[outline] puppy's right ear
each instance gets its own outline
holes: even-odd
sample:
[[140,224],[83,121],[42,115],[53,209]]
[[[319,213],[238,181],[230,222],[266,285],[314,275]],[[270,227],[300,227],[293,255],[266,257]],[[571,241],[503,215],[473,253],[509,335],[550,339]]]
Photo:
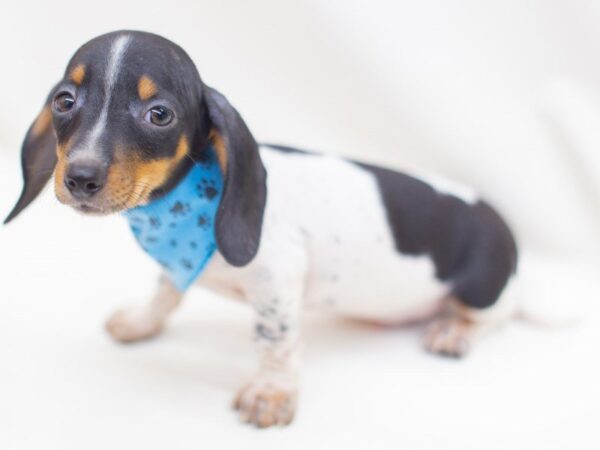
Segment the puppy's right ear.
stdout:
[[57,142],[53,125],[51,108],[52,94],[48,98],[45,105],[29,129],[22,145],[21,154],[21,160],[24,185],[18,201],[4,221],[5,225],[13,219],[36,198],[52,176],[57,160],[56,148]]

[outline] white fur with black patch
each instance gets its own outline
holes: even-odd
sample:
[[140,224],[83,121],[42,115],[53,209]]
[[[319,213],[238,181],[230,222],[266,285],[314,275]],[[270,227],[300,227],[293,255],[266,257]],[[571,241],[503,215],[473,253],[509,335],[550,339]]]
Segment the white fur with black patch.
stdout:
[[[430,257],[401,254],[396,248],[376,179],[371,173],[348,161],[333,157],[279,152],[262,146],[261,156],[268,173],[268,193],[261,242],[257,257],[248,265],[239,269],[229,266],[219,254],[214,258],[199,281],[219,291],[253,300],[244,294],[257,289],[257,285],[267,284],[279,276],[295,280],[302,290],[300,297],[304,307],[323,306],[347,316],[381,322],[395,323],[418,318],[436,309],[440,301],[449,291],[450,286],[435,278],[435,267]],[[468,188],[453,189],[454,196],[458,192],[468,192],[465,202],[472,203],[474,196]],[[286,284],[282,289],[288,293],[291,287]]]

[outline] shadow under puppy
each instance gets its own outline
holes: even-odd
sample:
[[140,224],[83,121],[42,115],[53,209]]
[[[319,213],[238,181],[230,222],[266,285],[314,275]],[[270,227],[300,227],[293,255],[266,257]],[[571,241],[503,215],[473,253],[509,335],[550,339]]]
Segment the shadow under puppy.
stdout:
[[516,269],[516,246],[510,231],[495,211],[467,188],[427,177],[410,176],[378,167],[277,146],[258,146],[239,114],[220,93],[204,84],[190,58],[180,47],[154,34],[123,30],[97,37],[81,47],[69,62],[63,79],[51,90],[44,107],[27,134],[21,151],[25,188],[6,222],[10,221],[34,200],[53,174],[57,199],[86,214],[123,212],[140,244],[164,268],[155,297],[146,305],[117,312],[107,323],[108,332],[119,341],[134,341],[156,335],[189,286],[196,282],[226,295],[247,301],[255,311],[255,337],[261,357],[257,373],[240,391],[234,403],[243,420],[261,426],[290,423],[295,413],[298,389],[300,318],[303,307],[319,305],[349,317],[389,324],[431,317],[435,318],[425,337],[425,347],[432,352],[454,356],[464,355],[478,330],[511,316],[511,296],[501,295]]

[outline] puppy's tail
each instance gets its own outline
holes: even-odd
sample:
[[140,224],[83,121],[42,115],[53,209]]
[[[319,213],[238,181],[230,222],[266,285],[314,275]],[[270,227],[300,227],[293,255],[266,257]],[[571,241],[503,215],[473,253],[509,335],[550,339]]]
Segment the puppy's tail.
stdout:
[[585,319],[586,302],[591,292],[596,292],[600,286],[593,286],[595,277],[590,273],[589,265],[577,261],[546,257],[541,257],[531,254],[524,254],[521,259],[519,272],[514,280],[514,284],[508,287],[506,294],[514,298],[513,318],[522,321],[545,328],[569,328],[579,325]]

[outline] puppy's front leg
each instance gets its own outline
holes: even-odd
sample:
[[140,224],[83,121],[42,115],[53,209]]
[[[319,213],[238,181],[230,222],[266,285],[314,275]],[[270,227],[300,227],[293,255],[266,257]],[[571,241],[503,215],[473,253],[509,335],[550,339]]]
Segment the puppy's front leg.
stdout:
[[[250,300],[254,308],[255,314],[254,336],[260,356],[260,364],[258,372],[246,386],[238,393],[234,405],[239,412],[241,420],[262,427],[289,424],[293,419],[297,404],[300,349],[300,320],[301,304],[303,293],[302,278],[297,272],[284,283],[267,283],[267,288],[250,294]],[[280,289],[273,289],[278,284]]]
[[132,342],[153,337],[160,332],[164,323],[169,315],[179,304],[183,296],[181,292],[177,290],[170,280],[166,275],[161,275],[158,285],[157,291],[151,301],[144,305],[134,306],[122,309],[113,314],[106,324],[106,329],[113,338],[121,342]]

